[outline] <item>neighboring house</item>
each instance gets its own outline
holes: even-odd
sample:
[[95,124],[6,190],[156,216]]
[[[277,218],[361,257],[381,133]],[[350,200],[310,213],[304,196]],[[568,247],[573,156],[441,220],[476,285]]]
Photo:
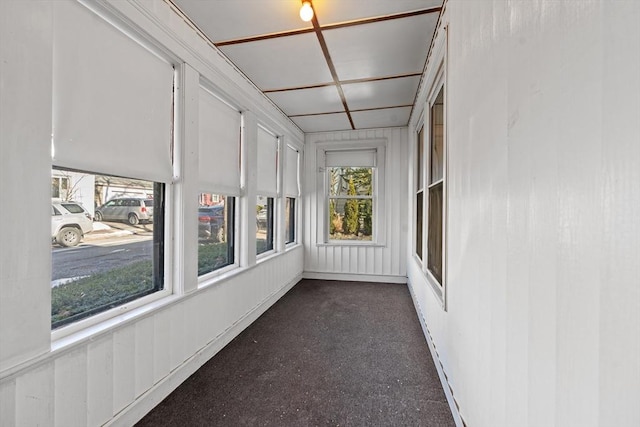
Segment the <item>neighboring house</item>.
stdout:
[[51,197],[59,199],[63,201],[75,201],[81,203],[89,213],[93,216],[95,210],[94,201],[95,175],[56,169],[52,169],[52,178]]

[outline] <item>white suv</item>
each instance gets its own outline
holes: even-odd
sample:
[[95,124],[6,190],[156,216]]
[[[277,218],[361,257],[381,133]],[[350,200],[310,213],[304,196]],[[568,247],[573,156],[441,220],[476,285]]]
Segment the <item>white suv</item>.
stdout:
[[85,234],[93,231],[93,222],[91,216],[80,203],[69,201],[61,201],[53,199],[52,202],[52,208],[51,212],[52,216],[52,241],[56,242],[61,245],[67,247],[77,246],[81,241]]

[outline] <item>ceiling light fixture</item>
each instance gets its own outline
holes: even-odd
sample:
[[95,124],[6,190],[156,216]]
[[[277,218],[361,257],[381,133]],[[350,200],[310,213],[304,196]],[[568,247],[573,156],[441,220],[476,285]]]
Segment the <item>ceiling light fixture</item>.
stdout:
[[300,17],[303,21],[308,22],[313,18],[314,14],[314,12],[310,1],[306,0],[302,0],[302,5],[300,11]]

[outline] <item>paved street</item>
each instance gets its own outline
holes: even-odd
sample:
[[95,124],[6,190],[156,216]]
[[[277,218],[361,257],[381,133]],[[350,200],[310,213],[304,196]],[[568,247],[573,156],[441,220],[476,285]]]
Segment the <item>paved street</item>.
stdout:
[[122,237],[101,239],[83,243],[73,248],[62,248],[56,247],[52,248],[52,281],[89,275],[107,271],[113,268],[146,259],[151,259],[153,245],[152,236],[141,236],[132,235]]

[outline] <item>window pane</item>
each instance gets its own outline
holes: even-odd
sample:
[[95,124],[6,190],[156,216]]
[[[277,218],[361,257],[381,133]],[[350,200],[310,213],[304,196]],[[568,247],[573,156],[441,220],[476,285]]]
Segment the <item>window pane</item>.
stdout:
[[[75,171],[63,171],[69,182],[67,188],[74,199],[63,202],[52,200],[53,211],[61,214],[52,216],[52,302],[51,315],[52,329],[104,311],[162,289],[164,274],[164,184]],[[101,200],[113,198],[117,201],[128,200],[140,200],[139,205],[114,207],[118,212],[112,216],[108,209],[102,214],[103,205],[93,208]],[[144,206],[144,201],[153,198],[155,202],[155,211]],[[136,182],[137,193],[126,186],[125,182]],[[95,211],[96,222],[90,221],[91,214]],[[78,245],[76,250],[66,249]],[[112,185],[102,185],[108,181]],[[62,171],[54,169],[53,173]]]
[[235,201],[234,197],[228,197],[206,193],[202,193],[199,197],[200,206],[198,210],[198,275],[202,275],[234,263],[234,211]]
[[440,91],[434,103],[431,108],[431,127],[430,150],[431,165],[430,172],[430,184],[443,178],[443,167],[444,125],[444,111],[443,86]]
[[285,243],[290,243],[295,242],[295,198],[291,198],[287,197],[285,201]]
[[423,191],[419,191],[416,196],[416,237],[416,253],[419,258],[422,259],[423,253],[423,247],[422,249],[423,241]]
[[373,201],[370,199],[357,199],[329,198],[329,218],[330,222],[329,227],[330,231],[329,236],[330,240],[348,240],[371,241],[373,233],[372,227],[373,223],[372,213]]
[[373,168],[335,167],[337,168],[329,168],[329,180],[330,196],[348,196],[346,195],[372,196],[372,178]]
[[441,285],[443,268],[442,258],[443,218],[443,186],[441,182],[429,189],[429,204],[428,209],[429,213],[428,222],[428,258],[427,263],[428,268]]
[[423,155],[424,147],[424,126],[419,132],[417,138],[417,150],[416,157],[417,155],[416,164],[417,190],[424,189],[424,176],[423,171],[424,153]]
[[274,239],[274,226],[273,203],[274,199],[271,197],[257,196],[256,213],[256,221],[257,225],[256,238],[256,245],[257,255],[273,249]]

